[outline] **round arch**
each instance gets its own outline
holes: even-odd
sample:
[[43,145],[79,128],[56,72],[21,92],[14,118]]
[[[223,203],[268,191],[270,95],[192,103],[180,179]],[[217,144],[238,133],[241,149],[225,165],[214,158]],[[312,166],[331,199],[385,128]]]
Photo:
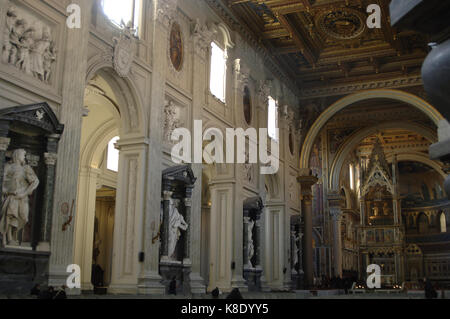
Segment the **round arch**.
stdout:
[[424,100],[414,95],[403,91],[388,89],[379,89],[375,90],[365,91],[349,95],[341,99],[332,105],[320,115],[309,131],[307,136],[303,144],[300,161],[300,168],[309,168],[309,160],[314,143],[316,139],[319,135],[322,129],[331,118],[339,112],[347,107],[352,105],[358,102],[375,99],[388,99],[403,102],[416,108],[423,112],[428,117],[438,126],[439,122],[444,119],[443,117],[434,107]]
[[121,117],[121,135],[130,134],[134,137],[141,136],[146,136],[147,117],[143,107],[143,100],[135,83],[130,77],[120,77],[114,69],[113,63],[111,59],[105,59],[103,55],[99,54],[91,58],[88,62],[88,67],[86,77],[86,83],[91,82],[95,76],[99,76],[103,78],[110,87],[112,92],[117,100],[117,104]]
[[[379,131],[390,129],[402,129],[412,131],[422,135],[424,137],[433,143],[437,141],[437,135],[429,129],[423,126],[414,123],[404,122],[387,122],[364,129],[358,131],[351,136],[339,149],[330,168],[329,189],[340,189],[339,181],[340,173],[347,156],[361,141],[368,136],[375,134]],[[409,154],[416,158],[420,159],[419,161],[434,168],[438,167],[439,168],[438,172],[441,174],[442,170],[437,163],[429,159],[424,155],[420,157],[418,154]],[[406,158],[404,153],[401,158]],[[428,163],[424,163],[425,160]]]

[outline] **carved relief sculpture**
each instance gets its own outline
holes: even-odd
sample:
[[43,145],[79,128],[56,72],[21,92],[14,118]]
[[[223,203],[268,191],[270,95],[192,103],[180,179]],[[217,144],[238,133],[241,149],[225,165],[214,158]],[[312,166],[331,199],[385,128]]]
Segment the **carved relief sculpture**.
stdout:
[[174,256],[176,247],[181,235],[180,229],[186,231],[189,227],[184,218],[179,212],[177,208],[178,204],[179,204],[179,200],[175,200],[171,199],[170,203],[169,218],[169,246],[168,244],[169,252],[169,258],[175,260]]
[[0,222],[0,232],[3,236],[3,245],[13,245],[17,246],[21,241],[18,235],[28,222],[29,216],[29,198],[39,185],[39,180],[31,167],[25,161],[26,151],[22,149],[18,149],[13,152],[11,162],[6,164],[4,170],[3,192],[2,215]]
[[7,12],[6,25],[3,38],[2,53],[2,59],[3,63],[11,64],[27,74],[32,76],[46,83],[50,82],[52,71],[52,66],[56,59],[56,47],[51,35],[51,31],[49,27],[35,22],[33,26],[29,26],[31,21],[20,17],[15,7],[10,7]]

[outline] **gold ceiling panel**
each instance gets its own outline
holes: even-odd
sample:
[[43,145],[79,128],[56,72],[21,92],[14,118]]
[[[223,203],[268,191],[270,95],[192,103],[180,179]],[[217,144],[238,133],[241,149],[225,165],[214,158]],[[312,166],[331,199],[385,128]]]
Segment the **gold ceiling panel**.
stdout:
[[[412,76],[419,75],[421,66],[428,52],[427,38],[417,33],[396,30],[390,26],[389,9],[389,0],[222,0],[244,26],[254,33],[261,44],[267,48],[286,72],[304,88],[311,88],[337,84],[352,83],[404,76]],[[367,5],[378,3],[382,9],[382,29],[370,29],[367,25]]]

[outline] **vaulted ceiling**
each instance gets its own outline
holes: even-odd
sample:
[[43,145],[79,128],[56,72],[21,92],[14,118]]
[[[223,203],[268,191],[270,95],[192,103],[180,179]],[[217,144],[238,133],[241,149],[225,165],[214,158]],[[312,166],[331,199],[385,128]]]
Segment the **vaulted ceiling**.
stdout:
[[[397,30],[390,26],[389,9],[389,0],[225,0],[221,0],[245,28],[272,56],[281,69],[302,89],[320,88],[329,86],[382,80],[415,75],[419,76],[422,63],[428,52],[427,38],[414,32]],[[379,4],[382,9],[382,27],[378,29],[369,29],[366,23],[368,15],[366,11],[369,4]]]

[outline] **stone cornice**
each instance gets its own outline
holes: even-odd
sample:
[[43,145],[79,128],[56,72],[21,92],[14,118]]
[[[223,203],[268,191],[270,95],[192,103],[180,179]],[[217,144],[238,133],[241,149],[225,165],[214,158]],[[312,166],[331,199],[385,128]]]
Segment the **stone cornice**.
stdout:
[[395,78],[384,80],[355,83],[354,83],[321,87],[300,90],[300,99],[307,99],[331,96],[347,95],[358,91],[378,89],[391,89],[408,87],[415,86],[423,85],[422,78],[420,75],[406,77]]

